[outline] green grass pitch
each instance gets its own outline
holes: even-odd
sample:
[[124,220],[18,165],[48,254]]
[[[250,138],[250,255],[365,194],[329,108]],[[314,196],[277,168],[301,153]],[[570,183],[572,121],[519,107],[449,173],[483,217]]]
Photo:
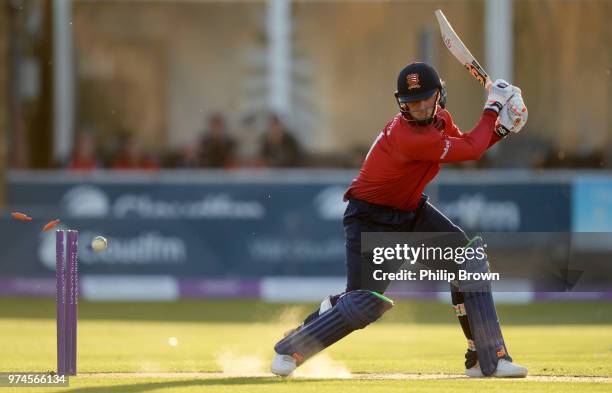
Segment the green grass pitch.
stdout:
[[[268,371],[273,346],[286,328],[293,327],[313,306],[268,304],[257,301],[182,301],[173,303],[80,303],[79,308],[78,343],[78,376],[70,379],[70,388],[0,388],[0,392],[154,392],[314,392],[318,393],[355,392],[552,392],[612,392],[612,303],[548,303],[533,305],[500,305],[498,309],[509,351],[516,361],[529,367],[530,378],[526,380],[471,380],[460,377],[466,345],[459,326],[449,306],[435,302],[401,301],[377,323],[348,337],[305,364],[301,376],[285,379],[272,377]],[[55,302],[47,300],[0,299],[0,371],[49,371],[55,369]]]

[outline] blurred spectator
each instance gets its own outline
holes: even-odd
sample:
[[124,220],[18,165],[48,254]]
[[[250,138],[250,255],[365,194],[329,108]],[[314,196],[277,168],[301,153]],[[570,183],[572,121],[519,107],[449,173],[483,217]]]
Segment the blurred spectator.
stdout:
[[82,171],[90,171],[100,167],[100,164],[95,141],[91,132],[81,132],[76,135],[71,158],[68,164],[68,168],[71,170]]
[[113,160],[111,165],[112,169],[123,170],[155,170],[159,169],[159,165],[155,159],[146,153],[136,136],[132,135],[127,138],[120,154]]
[[302,164],[302,154],[301,149],[295,137],[287,131],[277,116],[272,116],[269,122],[268,131],[263,135],[260,148],[260,155],[267,166],[276,167],[294,167]]
[[[208,129],[204,134],[200,143],[199,157],[200,165],[204,167],[222,168],[232,165],[234,161],[234,153],[236,142],[228,133],[225,121],[221,114],[215,113],[209,119]],[[187,155],[194,152],[188,151]],[[189,160],[189,157],[184,157]]]
[[172,149],[169,149],[163,152],[161,163],[162,167],[167,168],[179,168],[183,169],[187,168],[192,169],[199,167],[199,145],[197,141],[189,140]]
[[193,142],[180,146],[176,151],[176,156],[175,158],[176,162],[174,167],[187,168],[198,168],[200,163],[200,147],[197,142]]

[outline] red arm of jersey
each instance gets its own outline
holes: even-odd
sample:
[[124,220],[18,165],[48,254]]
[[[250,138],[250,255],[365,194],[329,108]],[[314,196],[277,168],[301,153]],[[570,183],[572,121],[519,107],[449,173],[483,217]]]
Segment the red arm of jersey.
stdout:
[[462,134],[457,128],[457,136],[450,136],[446,133],[441,133],[436,130],[430,129],[422,133],[415,129],[398,139],[398,146],[403,156],[409,160],[413,160],[444,163],[466,161],[479,159],[489,147],[492,140],[493,131],[497,116],[493,111],[485,110],[476,126],[468,134]]
[[[466,136],[467,134],[462,133],[453,121],[452,116],[448,111],[445,111],[445,115],[447,123],[445,130],[448,135],[452,137],[457,137],[462,138]],[[488,145],[487,148],[489,148],[502,139],[502,138],[495,133],[493,133]]]
[[498,134],[494,132],[489,143],[487,148],[491,147],[492,146],[496,143],[502,139]]

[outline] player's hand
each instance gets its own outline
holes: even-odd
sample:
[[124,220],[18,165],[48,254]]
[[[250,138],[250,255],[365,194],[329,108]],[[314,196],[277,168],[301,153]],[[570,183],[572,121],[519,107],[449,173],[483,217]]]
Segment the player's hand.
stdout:
[[510,133],[519,133],[527,121],[528,115],[528,111],[523,99],[519,88],[513,87],[515,90],[515,94],[510,98],[502,109],[500,113],[496,124],[495,131],[500,137],[504,138]]
[[501,110],[508,100],[515,92],[512,85],[511,85],[506,81],[502,79],[498,79],[491,85],[485,106],[485,109],[491,110],[499,114]]

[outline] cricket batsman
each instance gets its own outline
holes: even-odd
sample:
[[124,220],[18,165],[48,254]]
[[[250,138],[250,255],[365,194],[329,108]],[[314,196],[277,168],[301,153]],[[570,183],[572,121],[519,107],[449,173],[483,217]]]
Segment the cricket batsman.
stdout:
[[[393,306],[393,301],[386,297],[379,288],[369,288],[362,279],[361,232],[443,232],[456,234],[464,247],[482,245],[482,239],[478,237],[470,240],[465,233],[432,205],[423,191],[427,185],[439,172],[441,164],[477,160],[494,144],[513,133],[518,133],[526,122],[528,113],[522,98],[520,89],[499,78],[492,84],[480,120],[469,133],[462,133],[454,123],[449,112],[444,109],[446,98],[443,84],[436,70],[427,63],[412,63],[402,69],[398,76],[396,98],[400,111],[384,128],[375,140],[366,157],[358,176],[354,179],[345,194],[348,203],[343,219],[346,241],[347,286],[344,293],[327,297],[321,304],[301,325],[287,333],[276,345],[271,371],[278,376],[288,376],[306,360],[356,330],[361,329],[374,322]],[[512,362],[502,335],[489,282],[476,280],[451,284],[452,304],[467,341],[467,351],[465,357],[465,374],[470,377],[526,377],[528,369]],[[477,271],[488,271],[488,261],[483,257],[480,262],[473,260],[471,264]]]

